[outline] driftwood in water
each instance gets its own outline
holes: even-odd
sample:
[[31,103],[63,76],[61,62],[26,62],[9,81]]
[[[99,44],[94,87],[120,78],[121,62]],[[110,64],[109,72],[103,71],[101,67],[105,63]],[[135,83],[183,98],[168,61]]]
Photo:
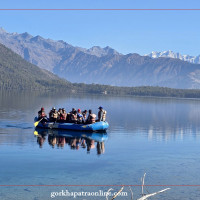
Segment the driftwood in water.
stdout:
[[133,200],[133,192],[130,186],[129,187],[131,194],[131,200]]
[[145,195],[142,197],[136,200],[145,200],[150,197],[160,193],[165,192],[165,191],[170,189],[171,188],[168,188],[161,190],[157,192]]
[[113,200],[123,191],[124,187],[124,185],[115,195],[111,200]]
[[[144,189],[145,183],[144,185],[145,180],[146,172],[142,178],[141,177],[142,189],[142,197],[141,197],[138,199],[136,200],[147,200],[148,198],[158,194],[166,191],[170,189],[171,188],[168,188],[161,190],[160,191],[148,194],[145,195],[144,193]],[[111,200],[113,200],[123,191],[124,187],[124,185],[115,195]],[[131,192],[131,200],[133,200],[133,192],[130,186],[129,188]],[[106,199],[108,200],[108,195],[111,190],[113,190],[111,187],[107,192]]]

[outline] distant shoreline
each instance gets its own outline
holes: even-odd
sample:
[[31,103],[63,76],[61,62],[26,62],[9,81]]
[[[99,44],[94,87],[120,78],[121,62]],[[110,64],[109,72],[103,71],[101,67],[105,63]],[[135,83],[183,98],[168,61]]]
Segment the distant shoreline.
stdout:
[[185,98],[200,98],[200,89],[177,89],[173,88],[149,86],[131,87],[122,87],[105,85],[91,84],[88,85],[84,84],[72,84],[78,88],[77,92],[96,93],[100,93],[106,95],[114,95],[125,96],[123,95],[131,96],[160,97],[166,97]]
[[44,89],[43,87],[40,91],[40,89],[31,89],[31,90],[26,88],[22,89],[10,88],[9,89],[3,88],[0,89],[1,91],[20,92],[18,91],[27,92],[36,92],[49,93],[54,92],[55,94],[59,94],[62,92],[63,96],[65,94],[92,94],[97,95],[114,96],[145,97],[152,97],[167,98],[171,98],[192,99],[200,99],[200,89],[178,89],[162,87],[147,86],[135,87],[122,87],[105,85],[93,84],[71,83],[71,88],[60,87],[51,89],[49,88]]

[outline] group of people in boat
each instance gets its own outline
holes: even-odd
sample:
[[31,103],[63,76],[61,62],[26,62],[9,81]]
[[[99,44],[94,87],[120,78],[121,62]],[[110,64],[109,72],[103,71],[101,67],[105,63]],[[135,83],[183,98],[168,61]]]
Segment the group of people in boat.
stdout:
[[[106,121],[106,113],[107,115],[106,109],[105,111],[101,105],[99,108],[98,115],[94,114],[91,109],[87,111],[88,110],[84,110],[83,113],[80,108],[76,110],[74,107],[68,114],[64,108],[59,108],[57,111],[55,107],[54,107],[50,110],[49,114],[49,118],[48,119],[43,106],[38,112],[38,120],[40,120],[43,122],[49,122],[47,121],[54,122],[67,123],[86,124],[92,124],[96,122],[102,121]],[[98,117],[97,119],[95,118]]]

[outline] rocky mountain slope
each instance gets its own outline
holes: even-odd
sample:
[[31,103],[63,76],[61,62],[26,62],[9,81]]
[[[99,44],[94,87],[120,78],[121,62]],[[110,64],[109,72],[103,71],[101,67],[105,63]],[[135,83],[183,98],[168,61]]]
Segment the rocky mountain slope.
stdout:
[[34,37],[27,33],[17,34],[19,33],[9,33],[2,29],[0,29],[0,43],[1,43],[10,48],[29,62],[34,64],[72,82],[83,83],[105,84],[117,86],[161,86],[175,88],[200,88],[200,65],[182,61],[182,60],[173,58],[161,57],[153,59],[148,56],[141,56],[137,54],[131,54],[123,55],[109,47],[102,48],[98,47],[93,47],[89,49],[79,48],[81,47],[75,47],[63,41],[56,41],[49,39],[45,39],[40,36],[36,36]]
[[15,33],[9,33],[2,28],[0,28],[0,43],[4,44],[7,47],[11,49],[22,57],[29,62],[49,71],[53,72],[55,67],[60,65],[60,64],[66,57],[72,59],[78,53],[83,52],[88,55],[93,55],[99,57],[107,55],[118,55],[119,53],[113,49],[109,47],[101,48],[97,46],[87,49],[73,46],[61,40],[56,41],[49,39],[45,39],[38,35],[34,37],[26,32],[21,34]]

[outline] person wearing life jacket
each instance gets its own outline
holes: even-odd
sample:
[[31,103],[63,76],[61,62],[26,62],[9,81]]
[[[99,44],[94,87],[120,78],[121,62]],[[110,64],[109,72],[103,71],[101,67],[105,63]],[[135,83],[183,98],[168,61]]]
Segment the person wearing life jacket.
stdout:
[[52,107],[52,108],[49,113],[49,119],[50,119],[53,112],[55,108],[56,107]]
[[86,123],[87,119],[87,110],[85,110],[82,112],[83,118],[82,119],[83,123]]
[[40,122],[44,125],[48,120],[44,109],[43,106],[39,112],[38,110],[38,120],[40,120]]
[[76,119],[76,115],[73,115],[76,113],[77,115],[77,112],[75,108],[72,108],[72,111],[67,114],[67,122],[73,123],[74,119],[74,116]]
[[66,113],[66,123],[70,123],[71,117],[71,112],[67,112],[69,113]]
[[53,107],[49,114],[50,119],[51,120],[49,121],[56,122],[58,117],[58,113],[56,109],[54,108],[56,107]]
[[62,112],[61,119],[62,121],[66,121],[67,115],[67,114],[64,108],[62,108]]
[[58,110],[58,115],[62,114],[62,109],[60,107]]
[[58,116],[57,120],[58,122],[62,121],[62,110],[63,109],[59,108],[57,114],[58,112]]
[[81,112],[81,109],[76,110],[78,111],[77,114],[77,123],[81,124],[82,122],[83,124],[83,116]]
[[101,105],[98,109],[99,109],[98,116],[98,120],[96,121],[100,121],[98,122],[103,121],[105,122],[106,120],[106,113],[107,115],[106,109],[105,111]]
[[88,124],[92,124],[96,122],[96,115],[92,113],[92,111],[90,108],[88,118],[87,117],[87,122]]
[[77,111],[75,110],[71,115],[71,123],[77,123],[78,120],[77,115]]
[[45,113],[44,107],[42,107],[41,110],[38,111],[38,120],[43,119],[41,118],[46,118],[47,117]]

